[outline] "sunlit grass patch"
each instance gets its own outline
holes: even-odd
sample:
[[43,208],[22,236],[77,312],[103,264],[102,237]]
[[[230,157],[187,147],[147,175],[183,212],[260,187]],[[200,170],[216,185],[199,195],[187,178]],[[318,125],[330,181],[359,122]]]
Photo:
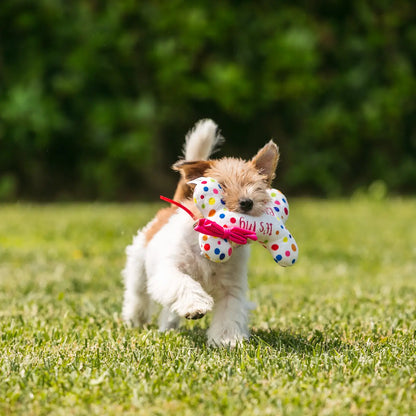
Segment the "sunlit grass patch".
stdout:
[[293,200],[288,225],[301,247],[299,261],[293,268],[279,268],[261,246],[253,245],[250,267],[250,297],[258,306],[252,313],[250,341],[234,350],[207,348],[205,334],[210,317],[194,322],[185,322],[179,331],[159,334],[155,322],[146,329],[128,329],[121,323],[120,310],[123,289],[120,274],[124,259],[124,249],[137,229],[150,219],[157,206],[149,205],[6,205],[0,207],[0,399],[0,414],[110,415],[115,414],[240,415],[411,414],[416,413],[416,243],[415,200],[394,199],[388,202],[357,200]]

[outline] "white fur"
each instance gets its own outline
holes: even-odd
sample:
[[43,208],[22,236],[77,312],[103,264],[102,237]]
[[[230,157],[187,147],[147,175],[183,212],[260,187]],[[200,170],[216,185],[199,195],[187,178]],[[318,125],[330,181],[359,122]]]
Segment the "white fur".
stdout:
[[123,274],[126,286],[123,309],[123,320],[134,326],[144,325],[150,318],[151,299],[164,306],[159,319],[159,330],[164,331],[176,328],[179,324],[179,317],[203,314],[213,310],[212,322],[208,332],[208,341],[210,345],[227,345],[234,346],[239,342],[248,337],[248,313],[250,306],[246,299],[247,283],[247,262],[249,254],[249,246],[242,246],[236,249],[230,261],[224,264],[213,263],[201,256],[197,234],[193,229],[193,220],[185,213],[178,211],[145,247],[144,243],[144,232],[140,231],[126,251],[127,261]]
[[[232,258],[226,263],[214,263],[201,256],[197,233],[193,228],[194,220],[187,214],[179,209],[146,245],[145,238],[146,227],[133,238],[133,244],[126,248],[127,260],[123,273],[125,285],[124,301],[122,314],[124,321],[134,326],[144,325],[150,319],[152,300],[162,305],[163,309],[159,319],[159,327],[161,331],[177,328],[181,317],[199,317],[212,310],[213,314],[211,325],[208,331],[208,344],[234,346],[249,336],[248,323],[248,313],[252,306],[246,299],[247,285],[247,263],[249,255],[249,246],[240,246],[235,249]],[[187,160],[195,160],[201,158],[207,158],[221,139],[217,133],[217,126],[209,119],[197,124],[187,137],[185,155]]]
[[219,134],[218,127],[211,119],[203,119],[196,123],[193,129],[189,131],[185,138],[184,155],[186,161],[207,160],[211,154],[212,155],[222,143],[225,139]]

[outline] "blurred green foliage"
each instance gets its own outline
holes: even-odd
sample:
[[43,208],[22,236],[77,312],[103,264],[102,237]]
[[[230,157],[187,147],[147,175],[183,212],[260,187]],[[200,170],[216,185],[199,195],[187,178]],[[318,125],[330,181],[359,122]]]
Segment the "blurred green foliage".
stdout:
[[389,191],[414,192],[416,188],[416,83],[415,79],[416,39],[416,3],[410,0],[350,1],[239,2],[230,0],[221,2],[173,0],[169,1],[106,0],[2,0],[0,7],[0,199],[29,198],[44,199],[91,198],[108,199],[153,198],[160,192],[171,193],[176,177],[168,170],[179,154],[185,132],[200,118],[210,117],[217,121],[227,139],[224,153],[249,157],[272,136],[281,147],[282,159],[278,172],[279,186],[287,192],[330,196],[346,194],[380,180]]

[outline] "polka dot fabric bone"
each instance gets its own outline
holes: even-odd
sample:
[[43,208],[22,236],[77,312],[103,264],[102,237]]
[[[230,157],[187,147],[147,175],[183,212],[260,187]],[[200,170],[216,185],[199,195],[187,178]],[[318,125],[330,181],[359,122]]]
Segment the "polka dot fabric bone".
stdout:
[[[233,227],[238,227],[255,233],[257,239],[271,254],[276,263],[284,267],[293,265],[296,261],[298,256],[298,247],[295,240],[288,230],[284,225],[289,215],[289,206],[285,197],[281,192],[275,189],[267,190],[272,200],[266,208],[264,214],[256,217],[227,210],[222,196],[223,192],[220,184],[215,179],[208,177],[201,177],[190,182],[196,185],[193,194],[194,202],[204,217],[232,232]],[[202,233],[198,236],[202,255],[214,262],[226,262],[232,254],[233,249],[237,244],[226,238],[215,237]]]

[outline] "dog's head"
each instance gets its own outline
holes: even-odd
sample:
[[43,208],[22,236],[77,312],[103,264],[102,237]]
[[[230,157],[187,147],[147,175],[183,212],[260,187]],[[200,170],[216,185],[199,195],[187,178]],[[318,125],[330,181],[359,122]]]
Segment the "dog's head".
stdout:
[[186,161],[180,161],[175,164],[173,168],[180,171],[186,183],[202,176],[211,177],[217,180],[223,189],[223,196],[226,206],[230,211],[247,214],[254,216],[259,216],[263,214],[266,207],[270,200],[270,196],[267,191],[271,187],[271,183],[275,176],[275,172],[279,158],[279,152],[278,148],[274,142],[271,141],[261,148],[251,160],[247,161],[229,157],[216,160]]

